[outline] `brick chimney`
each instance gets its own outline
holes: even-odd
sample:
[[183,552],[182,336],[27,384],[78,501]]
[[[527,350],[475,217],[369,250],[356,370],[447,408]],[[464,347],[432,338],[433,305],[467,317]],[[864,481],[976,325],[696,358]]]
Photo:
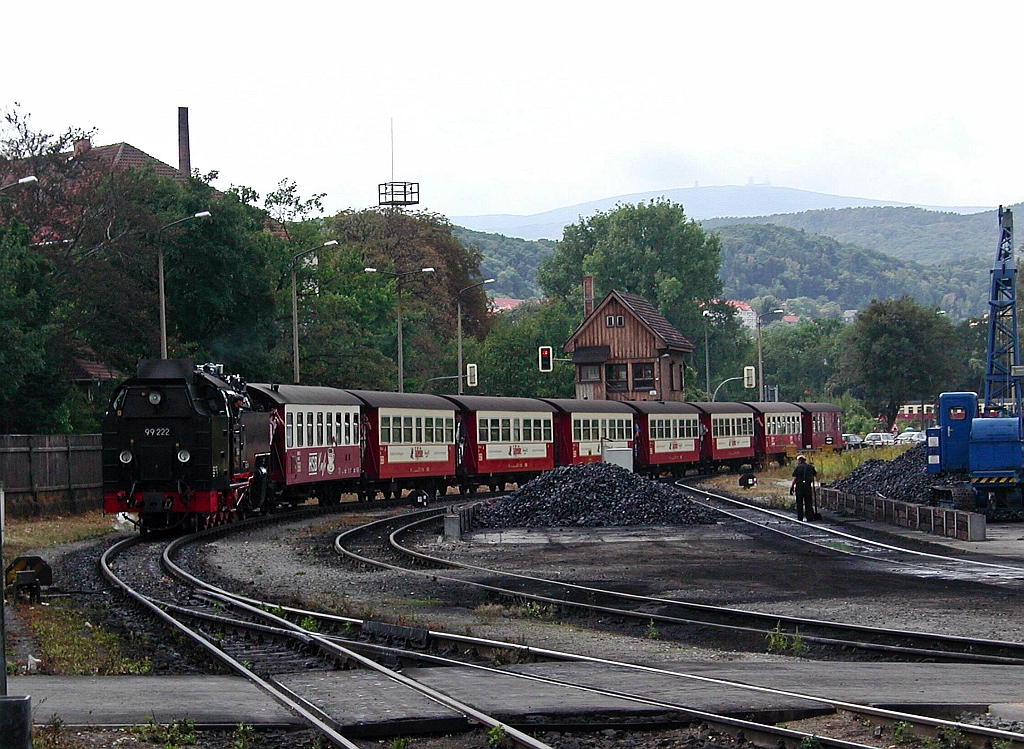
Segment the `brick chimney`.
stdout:
[[188,107],[178,107],[178,139],[179,161],[179,171],[184,178],[189,179],[191,174],[189,136],[188,113]]
[[73,156],[77,158],[91,149],[91,139],[87,137],[74,140]]
[[594,300],[593,277],[589,275],[583,277],[583,290],[584,312],[584,319],[588,318],[594,311]]

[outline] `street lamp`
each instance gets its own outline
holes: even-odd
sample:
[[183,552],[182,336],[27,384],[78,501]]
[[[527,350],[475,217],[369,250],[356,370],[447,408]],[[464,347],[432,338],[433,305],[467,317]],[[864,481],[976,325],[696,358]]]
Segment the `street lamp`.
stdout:
[[0,187],[0,192],[16,186],[30,184],[38,183],[38,178],[33,175],[29,175],[7,185]]
[[457,293],[457,355],[458,377],[458,394],[462,395],[464,391],[463,357],[462,338],[462,311],[461,296],[464,292],[483,285],[496,282],[494,278],[489,278],[461,289]]
[[706,387],[706,397],[711,400],[710,375],[709,343],[708,334],[708,319],[712,314],[710,310],[703,310],[704,326],[705,361]]
[[781,309],[775,309],[768,312],[764,313],[757,316],[757,335],[758,357],[758,384],[760,396],[759,400],[763,402],[766,397],[766,391],[763,379],[762,335],[762,319],[774,320],[779,316],[785,314],[785,310]]
[[405,277],[419,273],[432,273],[436,270],[432,267],[425,267],[415,271],[397,272],[384,271],[371,267],[367,267],[363,270],[368,273],[380,273],[396,279],[397,315],[398,372],[398,393],[404,393],[404,368],[403,339],[401,293],[402,281]]
[[296,260],[304,256],[328,246],[334,246],[338,244],[338,240],[329,240],[321,244],[294,254],[291,259],[291,276],[293,339],[293,384],[299,384],[300,380],[299,355],[298,330],[297,303]]
[[157,231],[158,257],[159,311],[160,315],[161,359],[167,359],[167,344],[166,321],[164,267],[163,256],[163,247],[158,237],[164,230],[187,221],[211,216],[210,211],[202,211],[186,217],[178,219],[162,226]]

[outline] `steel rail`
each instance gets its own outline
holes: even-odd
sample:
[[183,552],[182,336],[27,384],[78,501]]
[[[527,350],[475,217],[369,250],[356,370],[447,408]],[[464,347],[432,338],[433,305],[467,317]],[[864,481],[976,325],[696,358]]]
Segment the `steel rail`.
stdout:
[[[548,604],[573,607],[619,616],[666,624],[710,626],[728,631],[766,636],[784,623],[804,641],[826,646],[851,647],[869,651],[964,662],[1016,665],[1024,665],[1024,644],[904,630],[898,630],[773,614],[607,590],[558,580],[499,570],[438,558],[401,545],[396,537],[433,518],[423,518],[396,530],[390,536],[393,547],[405,554],[426,562],[458,569],[463,569],[571,590],[646,604],[654,603],[715,616],[725,615],[763,622],[764,628],[642,612],[524,592],[469,580],[430,573],[432,577],[488,590],[504,596],[512,596]],[[827,637],[799,631],[800,626],[855,633],[867,636],[898,638],[939,642],[961,649],[942,650]],[[1020,652],[1023,656],[1017,657],[975,653],[964,651],[978,646]],[[421,571],[360,557],[362,562],[423,574]],[[355,553],[338,546],[345,533],[336,539],[335,550],[352,557]],[[394,517],[368,524],[395,522]]]

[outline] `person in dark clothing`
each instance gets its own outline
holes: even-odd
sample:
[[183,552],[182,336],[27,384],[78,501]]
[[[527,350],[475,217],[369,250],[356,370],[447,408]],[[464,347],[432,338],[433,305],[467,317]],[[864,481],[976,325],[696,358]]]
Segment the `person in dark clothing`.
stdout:
[[814,519],[813,492],[813,482],[816,476],[816,469],[807,462],[804,455],[798,455],[797,464],[793,473],[793,478],[790,489],[790,494],[796,496],[796,511],[799,521]]

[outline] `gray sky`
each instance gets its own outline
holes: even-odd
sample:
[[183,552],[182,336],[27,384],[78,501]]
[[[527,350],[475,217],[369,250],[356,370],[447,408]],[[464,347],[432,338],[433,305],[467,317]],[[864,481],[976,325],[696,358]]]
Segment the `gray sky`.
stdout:
[[39,0],[4,7],[4,72],[0,79],[0,108],[20,102],[36,129],[58,133],[69,126],[98,127],[97,144],[126,141],[173,165],[177,165],[177,106],[190,107],[192,167],[221,172],[217,187],[244,184],[263,194],[285,177],[296,180],[303,195],[325,191],[328,211],[376,205],[378,183],[392,179],[390,123],[394,121],[394,178],[420,182],[424,208],[445,214],[532,213],[615,195],[668,188],[758,182],[836,194],[930,205],[993,205],[1024,200],[1018,52],[1024,14],[1022,2],[645,2],[363,2],[95,2],[87,4]]

